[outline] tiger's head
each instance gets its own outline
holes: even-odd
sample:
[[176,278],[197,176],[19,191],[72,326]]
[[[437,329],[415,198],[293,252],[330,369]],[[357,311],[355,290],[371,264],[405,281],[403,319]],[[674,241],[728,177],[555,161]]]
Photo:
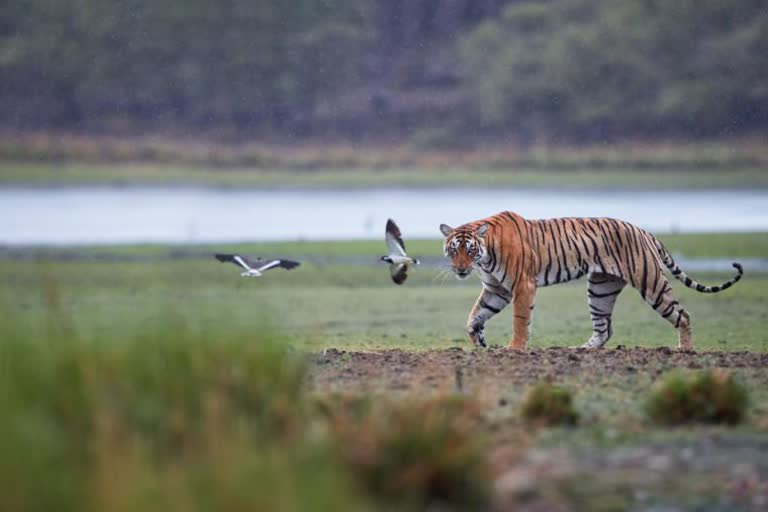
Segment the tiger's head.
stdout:
[[451,259],[451,269],[459,279],[466,279],[470,274],[474,266],[479,265],[487,256],[486,242],[485,237],[489,227],[489,223],[484,223],[478,226],[466,225],[454,229],[445,224],[440,224],[440,230],[445,237],[444,246],[444,254]]

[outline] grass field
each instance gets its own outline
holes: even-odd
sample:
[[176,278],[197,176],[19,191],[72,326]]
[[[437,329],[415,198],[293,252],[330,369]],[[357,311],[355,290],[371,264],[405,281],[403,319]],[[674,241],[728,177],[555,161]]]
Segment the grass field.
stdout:
[[[145,263],[62,263],[54,265],[35,263],[4,264],[0,272],[12,291],[6,312],[29,320],[31,324],[40,325],[43,313],[41,291],[49,287],[61,294],[63,306],[82,334],[109,340],[116,332],[136,330],[151,318],[172,313],[201,328],[225,334],[230,327],[243,327],[266,320],[291,338],[290,344],[299,349],[346,348],[392,348],[425,349],[465,346],[464,329],[466,317],[479,292],[477,284],[460,284],[422,269],[407,287],[395,288],[389,283],[386,269],[377,269],[305,265],[289,277],[270,276],[273,282],[241,280],[234,268],[212,267],[212,263],[154,263],[150,272]],[[768,319],[767,275],[748,275],[738,287],[716,296],[706,296],[674,284],[679,299],[692,314],[696,349],[768,350],[768,339],[762,329]],[[583,282],[542,289],[538,295],[531,342],[532,346],[572,346],[587,340],[591,332]],[[614,318],[615,330],[613,344],[652,346],[675,346],[675,331],[642,302],[637,292],[626,290],[619,300]],[[511,337],[511,311],[502,313],[489,322],[486,335],[491,344],[506,344]],[[720,282],[728,277],[724,275],[698,276],[703,282]]]
[[[172,312],[189,323],[216,333],[266,320],[290,338],[290,344],[299,349],[345,348],[394,348],[425,349],[467,346],[463,336],[466,317],[480,290],[475,278],[462,283],[438,268],[418,267],[404,287],[392,286],[386,266],[375,263],[384,244],[372,242],[304,242],[205,247],[138,246],[68,250],[42,250],[24,253],[27,260],[18,259],[21,253],[7,251],[0,267],[7,312],[41,326],[45,297],[41,290],[56,289],[70,318],[84,335],[108,339],[118,332],[130,332],[154,317]],[[673,282],[678,298],[692,314],[697,349],[766,350],[768,341],[762,330],[768,317],[768,275],[751,273],[747,266],[747,277],[734,288],[718,295],[702,295]],[[585,296],[585,283],[581,281],[539,290],[531,342],[532,346],[573,346],[587,339],[591,331]],[[674,346],[676,332],[647,306],[634,290],[626,289],[617,303],[614,344],[649,346]],[[768,254],[768,234],[717,234],[713,235],[671,235],[662,238],[674,253],[695,258],[761,258]],[[274,272],[259,280],[241,280],[235,267],[217,263],[209,254],[217,250],[238,250],[247,254],[284,255],[309,261],[292,272]],[[487,335],[491,344],[506,344],[511,336],[511,312],[504,311],[488,323]],[[438,240],[416,241],[408,246],[415,255],[439,257],[442,249]],[[694,275],[703,282],[722,282],[729,275]]]
[[[760,510],[768,498],[768,466],[763,455],[768,447],[768,274],[747,270],[743,281],[721,294],[703,295],[673,283],[677,296],[692,315],[696,355],[674,353],[676,332],[629,289],[618,300],[614,336],[608,349],[597,353],[553,348],[581,344],[591,334],[584,281],[539,290],[530,350],[518,354],[499,349],[472,352],[464,336],[464,321],[480,289],[476,278],[463,283],[435,267],[419,267],[402,288],[391,284],[386,267],[376,263],[382,242],[298,242],[294,243],[180,247],[148,246],[54,249],[4,249],[0,254],[0,415],[0,478],[10,483],[0,494],[0,508],[7,510],[131,510],[163,507],[167,510],[241,510],[256,506],[266,510],[425,510],[429,504],[449,510]],[[670,370],[698,371],[709,368],[732,372],[750,391],[747,419],[739,426],[658,427],[649,422],[643,407],[654,382]],[[521,421],[518,408],[528,388],[542,380],[553,380],[572,390],[581,421],[576,428],[530,428]],[[673,252],[691,258],[767,258],[768,234],[666,235],[664,241]],[[260,279],[242,279],[234,266],[216,263],[209,254],[217,249],[237,249],[252,254],[282,254],[307,261],[292,272],[275,271]],[[505,310],[489,322],[485,333],[491,345],[505,345],[511,336],[511,312]],[[480,419],[466,419],[464,410],[442,403],[415,406],[414,401],[445,398],[470,400]],[[414,255],[440,256],[439,241],[410,242]],[[333,418],[329,423],[312,411],[312,400],[354,400],[322,407]],[[463,501],[440,490],[470,479]],[[358,400],[395,404],[360,414]],[[482,442],[486,469],[478,469],[479,454],[468,439]],[[693,275],[703,282],[723,282],[725,274]],[[305,373],[295,365],[309,352]],[[41,478],[50,483],[42,493],[34,483]]]
[[[164,259],[177,258],[207,259],[211,253],[218,251],[240,251],[248,254],[272,256],[287,255],[321,260],[325,258],[341,259],[350,257],[365,265],[378,260],[378,256],[385,246],[381,240],[351,240],[347,241],[297,241],[227,244],[169,245],[152,244],[136,245],[48,248],[38,248],[30,247],[18,249],[0,247],[0,261],[7,259],[68,260],[79,259],[88,260],[109,259],[118,260],[134,258]],[[685,234],[657,234],[658,238],[675,254],[690,258],[768,258],[768,233],[707,233]],[[425,258],[442,258],[442,241],[438,239],[408,240],[408,250]]]

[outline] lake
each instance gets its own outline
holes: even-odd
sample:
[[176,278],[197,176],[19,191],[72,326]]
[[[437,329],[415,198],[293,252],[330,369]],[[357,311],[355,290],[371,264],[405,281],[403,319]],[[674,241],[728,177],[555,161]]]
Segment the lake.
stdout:
[[565,216],[609,216],[623,219],[655,232],[768,231],[768,190],[639,190],[575,190],[448,188],[405,189],[391,188],[349,190],[255,189],[132,186],[120,187],[82,186],[58,188],[0,187],[0,245],[67,245],[153,242],[176,243],[379,238],[383,233],[383,226],[389,216],[397,221],[407,238],[438,238],[440,222],[454,226],[505,210],[512,210],[528,218],[541,218]]

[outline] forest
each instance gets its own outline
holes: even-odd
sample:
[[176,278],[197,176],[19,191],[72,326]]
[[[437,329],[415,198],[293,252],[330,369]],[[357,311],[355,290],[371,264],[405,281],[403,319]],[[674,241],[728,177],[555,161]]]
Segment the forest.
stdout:
[[546,139],[570,141],[674,137],[687,139],[762,134],[768,129],[768,9],[762,0],[560,0],[538,1],[516,0],[164,0],[6,0],[0,14],[0,130],[18,132],[45,131],[125,134],[158,132],[178,135],[215,133],[275,140],[319,138],[448,141],[509,137],[523,141]]

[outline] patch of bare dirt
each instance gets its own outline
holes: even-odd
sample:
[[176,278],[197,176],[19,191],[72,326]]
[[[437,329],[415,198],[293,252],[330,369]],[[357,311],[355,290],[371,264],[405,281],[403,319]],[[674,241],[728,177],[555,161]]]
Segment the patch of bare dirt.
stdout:
[[458,348],[419,352],[392,350],[357,352],[329,349],[312,357],[309,386],[316,391],[384,392],[394,390],[454,389],[460,391],[481,385],[485,389],[512,385],[528,385],[545,378],[559,380],[583,377],[585,382],[595,378],[615,377],[620,380],[643,374],[655,376],[673,369],[727,368],[761,370],[768,367],[768,353],[744,352],[681,352],[664,347],[654,349],[640,348],[619,348],[600,350],[554,348],[514,351],[499,347],[482,350],[468,351]]

